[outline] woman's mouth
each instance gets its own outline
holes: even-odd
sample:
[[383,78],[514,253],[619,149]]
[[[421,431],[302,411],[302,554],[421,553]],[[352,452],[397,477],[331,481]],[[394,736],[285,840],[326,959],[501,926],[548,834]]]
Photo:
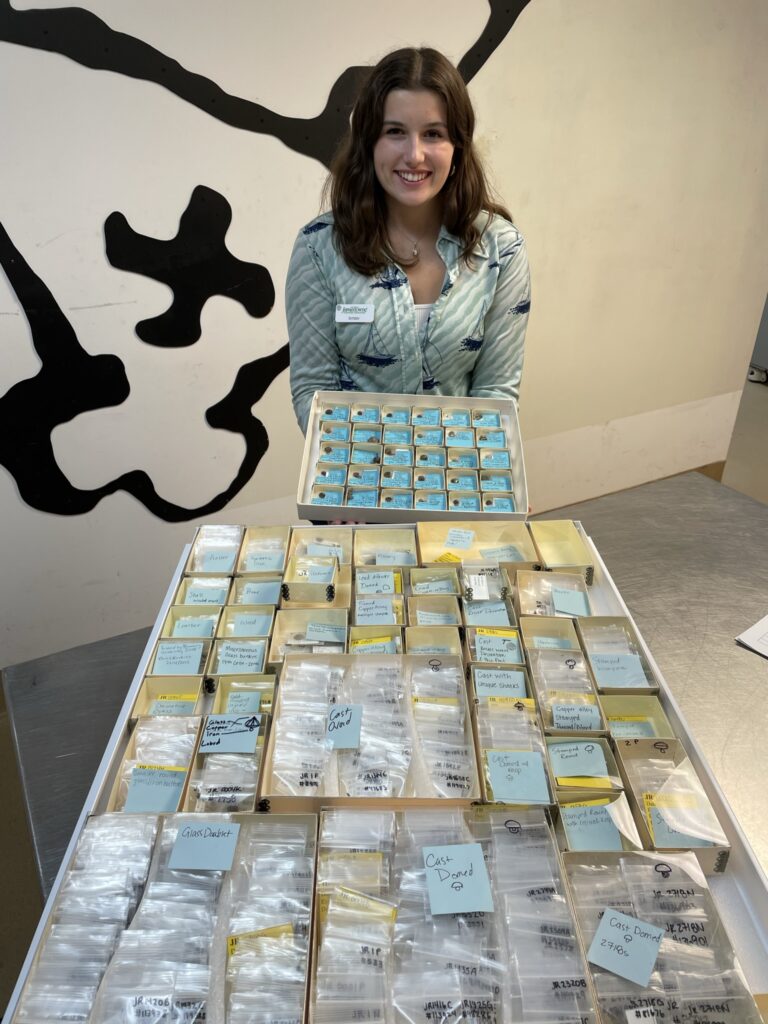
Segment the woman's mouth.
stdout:
[[400,178],[400,180],[407,184],[417,184],[423,181],[430,176],[431,172],[427,171],[416,172],[395,170],[395,174]]

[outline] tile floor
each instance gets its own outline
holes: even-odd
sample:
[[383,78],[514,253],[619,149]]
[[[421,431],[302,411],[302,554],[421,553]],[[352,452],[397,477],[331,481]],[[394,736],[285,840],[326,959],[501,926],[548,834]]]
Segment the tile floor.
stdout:
[[[13,926],[0,929],[0,1009],[5,1007],[35,927],[42,905],[31,847],[8,718],[0,689],[0,772],[7,785],[6,803],[2,847],[2,868],[0,872],[0,902]],[[722,477],[723,484],[768,504],[768,386],[754,383],[746,383]],[[720,476],[719,467],[710,467],[709,475]]]

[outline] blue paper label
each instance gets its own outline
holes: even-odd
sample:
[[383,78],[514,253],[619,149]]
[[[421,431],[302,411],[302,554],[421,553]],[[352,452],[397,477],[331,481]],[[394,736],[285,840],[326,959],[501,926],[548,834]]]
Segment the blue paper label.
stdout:
[[186,768],[148,765],[135,765],[131,773],[126,799],[123,809],[126,813],[173,813],[177,810],[186,778]]
[[526,560],[519,550],[513,545],[508,544],[496,547],[480,549],[481,556],[486,560],[499,563],[504,562],[522,562]]
[[381,506],[386,507],[409,509],[413,507],[413,499],[410,491],[406,491],[399,493],[382,493]]
[[549,754],[553,772],[557,778],[580,777],[608,777],[608,769],[604,753],[599,744],[595,742],[585,741],[566,741],[549,744]]
[[262,717],[258,714],[245,715],[227,714],[216,714],[207,717],[198,752],[202,754],[213,753],[255,753]]
[[506,437],[504,432],[500,430],[496,431],[492,430],[480,430],[477,435],[477,447],[500,448],[502,449],[507,447]]
[[348,442],[350,435],[350,427],[346,424],[330,424],[323,428],[321,433],[323,441],[337,441]]
[[159,641],[153,667],[153,673],[159,675],[196,675],[200,673],[204,649],[203,642],[185,642]]
[[452,650],[448,647],[443,645],[424,645],[416,647],[409,647],[409,654],[416,655],[450,655]]
[[317,474],[315,480],[315,485],[342,486],[346,483],[346,469],[342,468],[331,467],[331,468],[320,470]]
[[265,641],[256,641],[252,642],[242,641],[224,641],[220,643],[217,669],[217,673],[222,675],[231,674],[258,674],[262,672],[266,650]]
[[513,751],[489,749],[485,751],[494,801],[522,803],[549,804],[550,796],[542,755],[539,751]]
[[590,962],[634,983],[643,988],[647,986],[654,969],[664,932],[663,928],[652,925],[606,907],[586,957]]
[[440,422],[440,411],[437,407],[433,408],[414,409],[412,417],[412,421],[415,426],[437,426]]
[[267,614],[259,613],[242,613],[233,615],[233,628],[232,635],[237,637],[268,636],[272,620],[272,616]]
[[284,561],[284,549],[272,549],[249,551],[246,555],[246,571],[251,572],[265,572],[282,570]]
[[352,463],[362,465],[378,465],[381,460],[380,452],[375,448],[364,448],[357,445],[352,447],[351,460]]
[[343,559],[343,549],[341,545],[330,543],[309,543],[307,546],[307,554],[311,557],[335,557],[341,563]]
[[307,626],[306,633],[307,640],[314,642],[330,643],[344,645],[346,641],[346,626],[322,622],[312,622]]
[[381,654],[393,654],[397,653],[397,649],[395,640],[375,641],[372,639],[371,641],[363,640],[355,643],[352,649],[351,653],[358,654],[374,655]]
[[607,805],[591,803],[585,806],[573,806],[561,805],[560,814],[566,833],[569,849],[573,851],[619,851],[623,849],[621,835],[609,813]]
[[553,586],[551,590],[554,609],[558,613],[574,616],[585,616],[590,614],[586,594],[579,590],[557,586]]
[[482,634],[478,632],[475,638],[475,660],[484,662],[523,664],[523,659],[517,634],[502,636]]
[[443,468],[446,464],[446,456],[444,451],[442,449],[434,451],[420,451],[417,453],[416,460],[419,467],[428,467]]
[[483,476],[481,483],[482,489],[486,491],[490,491],[511,492],[513,488],[510,476],[503,474],[490,474]]
[[195,700],[173,699],[158,700],[153,701],[149,710],[149,714],[154,717],[177,716],[185,716],[194,714],[196,702]]
[[450,503],[452,510],[468,512],[477,512],[481,511],[481,505],[479,496],[475,494],[465,494],[452,492]]
[[237,553],[237,549],[227,548],[216,548],[212,549],[204,550],[202,557],[202,572],[220,572],[225,573],[229,572],[233,569]]
[[595,704],[559,702],[552,703],[553,724],[554,728],[559,729],[577,731],[586,731],[601,730],[600,716],[598,708]]
[[394,573],[391,571],[365,571],[357,570],[355,577],[355,586],[358,594],[395,594],[395,584]]
[[351,469],[349,473],[349,480],[350,486],[374,488],[378,487],[380,471],[377,466],[365,469]]
[[216,871],[227,871],[231,868],[240,828],[240,824],[228,822],[208,822],[198,817],[179,820],[177,835],[168,862],[168,869],[173,870]]
[[468,550],[472,545],[475,538],[475,533],[473,530],[458,528],[450,528],[446,536],[445,543],[445,547],[463,550]]
[[281,580],[270,580],[268,581],[249,581],[243,585],[241,593],[241,603],[248,604],[277,604],[280,598]]
[[392,470],[385,470],[382,475],[382,482],[387,488],[410,489],[412,482],[412,471],[408,469],[394,469]]
[[609,719],[609,724],[611,735],[615,738],[627,738],[656,737],[656,732],[652,720],[638,716],[633,720]]
[[508,610],[504,602],[495,600],[470,601],[465,599],[464,604],[465,620],[467,625],[478,626],[511,626]]
[[499,427],[501,422],[499,413],[494,411],[474,411],[472,419],[474,428],[495,428]]
[[439,490],[443,487],[443,477],[441,472],[437,471],[417,471],[414,475],[414,486],[416,489]]
[[515,505],[513,497],[497,496],[490,497],[486,494],[483,501],[486,511],[510,513],[515,512]]
[[329,708],[326,735],[332,749],[351,750],[359,749],[362,718],[362,705],[336,704]]
[[414,444],[428,446],[441,446],[443,442],[443,432],[441,428],[428,428],[419,430],[414,433]]
[[680,830],[673,826],[669,820],[669,811],[653,805],[649,807],[652,838],[654,846],[661,849],[692,848],[704,848],[713,846],[712,841]]
[[356,602],[356,624],[361,625],[396,625],[396,617],[391,597],[371,597],[363,598],[357,597]]
[[644,688],[649,686],[640,657],[633,653],[616,654],[597,653],[590,655],[590,660],[599,688]]
[[352,440],[361,443],[380,443],[382,439],[382,427],[366,426],[354,426],[352,433]]
[[332,463],[346,464],[348,461],[348,449],[340,446],[325,445],[321,445],[318,462],[325,463],[325,462]]
[[353,488],[349,487],[347,493],[347,501],[346,503],[348,507],[376,507],[378,504],[378,489]]
[[320,417],[321,421],[347,421],[350,416],[350,408],[346,405],[335,405],[333,406],[326,406],[322,409]]
[[230,714],[247,715],[257,714],[260,710],[262,697],[261,691],[253,690],[233,690],[228,694],[226,708],[226,712]]
[[414,503],[416,508],[433,510],[437,511],[446,510],[447,506],[446,494],[442,493],[416,493],[414,496]]
[[451,447],[474,447],[474,432],[470,429],[460,429],[452,428],[445,431],[445,445]]
[[385,448],[383,458],[384,465],[394,465],[409,466],[413,464],[413,454],[410,448],[390,449]]
[[421,626],[448,626],[457,624],[453,615],[448,613],[419,608],[416,614],[417,624]]
[[473,451],[469,452],[459,451],[449,453],[448,462],[449,467],[453,469],[469,469],[473,470],[478,468],[478,458],[477,453]]
[[508,450],[490,450],[488,451],[481,451],[480,456],[480,466],[484,469],[511,469],[510,454]]
[[530,646],[536,649],[559,649],[568,650],[575,649],[575,644],[565,637],[549,636],[540,635],[532,637],[529,643]]
[[447,486],[449,491],[477,491],[477,479],[475,474],[455,475],[449,474],[447,480]]
[[412,584],[413,593],[417,595],[428,594],[446,594],[451,595],[455,594],[455,585],[449,578],[417,582]]
[[313,494],[311,500],[311,504],[316,505],[330,505],[337,506],[343,504],[343,491],[327,488]]
[[470,427],[470,416],[468,410],[454,410],[443,414],[443,427]]
[[431,915],[478,913],[490,913],[494,910],[490,883],[484,859],[482,847],[479,843],[469,843],[438,846],[427,846],[422,849],[423,861],[426,871],[427,889]]
[[352,414],[352,420],[356,422],[373,423],[378,423],[380,414],[378,407],[362,407],[354,410]]
[[503,669],[488,669],[476,667],[474,671],[475,689],[478,697],[527,697],[525,672],[521,670]]
[[375,553],[375,563],[377,566],[382,565],[399,565],[408,566],[416,564],[415,556],[413,552],[404,550],[389,550]]
[[388,426],[384,428],[383,437],[383,443],[398,444],[410,445],[412,437],[411,430],[400,426]]
[[382,418],[385,423],[408,424],[410,419],[410,410],[407,408],[401,408],[397,409],[389,409],[385,411]]
[[174,623],[172,633],[172,637],[185,637],[189,636],[210,637],[213,635],[215,622],[211,618],[197,617],[183,617],[177,619]]
[[228,591],[228,587],[207,587],[206,586],[188,586],[183,604],[199,604],[222,605],[225,603]]

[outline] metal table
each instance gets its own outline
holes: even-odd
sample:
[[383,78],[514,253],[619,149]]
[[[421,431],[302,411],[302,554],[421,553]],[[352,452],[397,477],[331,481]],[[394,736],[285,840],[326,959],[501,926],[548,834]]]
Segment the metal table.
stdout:
[[[768,507],[699,474],[689,473],[561,509],[536,518],[571,518],[580,520],[596,545],[639,626],[763,866],[768,866],[768,828],[765,823],[762,781],[768,771],[768,749],[764,744],[768,687],[768,661],[735,645],[733,638],[768,612]],[[47,896],[150,631],[141,630],[10,668],[3,673],[7,705],[13,728],[42,888]]]

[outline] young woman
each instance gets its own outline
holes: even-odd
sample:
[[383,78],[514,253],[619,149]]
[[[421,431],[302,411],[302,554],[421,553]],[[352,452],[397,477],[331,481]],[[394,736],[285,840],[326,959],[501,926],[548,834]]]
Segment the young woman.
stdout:
[[301,428],[305,432],[313,393],[317,390],[338,390],[416,393],[517,399],[522,368],[524,339],[530,304],[529,273],[524,241],[505,209],[492,201],[478,156],[473,149],[474,114],[464,82],[455,67],[435,49],[401,49],[384,57],[372,70],[355,104],[348,133],[334,161],[326,188],[332,209],[305,226],[299,233],[290,262],[286,290],[293,404]]

